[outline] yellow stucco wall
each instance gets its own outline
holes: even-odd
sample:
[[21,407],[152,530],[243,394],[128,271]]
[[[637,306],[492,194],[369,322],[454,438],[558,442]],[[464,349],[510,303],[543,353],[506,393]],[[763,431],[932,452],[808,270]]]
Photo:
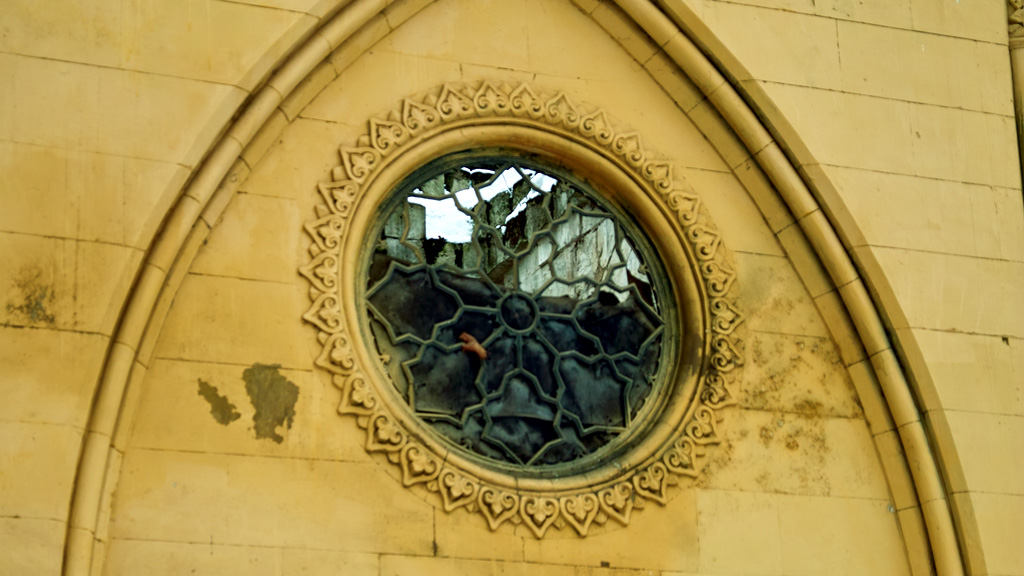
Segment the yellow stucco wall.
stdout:
[[[304,0],[256,1],[69,0],[46,6],[18,0],[0,12],[0,156],[7,182],[1,197],[0,424],[0,572],[19,574],[95,573],[420,574],[428,573],[675,574],[928,574],[932,569],[925,520],[950,506],[966,574],[1024,575],[1024,558],[1014,536],[1024,530],[1024,303],[1024,221],[1003,4],[997,2],[793,0],[661,2],[661,9],[717,58],[735,88],[751,102],[821,204],[880,312],[924,425],[891,421],[874,379],[895,368],[861,342],[841,303],[851,285],[829,281],[801,227],[727,126],[667,57],[673,44],[631,19],[628,4],[544,0],[397,2],[374,17],[385,2],[339,3],[373,17],[340,47],[316,30],[340,8],[338,2]],[[313,217],[317,184],[339,163],[338,146],[355,142],[369,118],[443,82],[526,81],[603,109],[682,169],[681,175],[703,199],[736,263],[747,320],[746,368],[737,406],[725,410],[720,445],[695,485],[678,488],[667,506],[650,505],[628,525],[580,539],[564,530],[537,540],[521,526],[504,525],[492,534],[480,516],[445,513],[426,497],[408,490],[364,450],[355,424],[335,414],[338,391],[314,364],[315,333],[300,320],[309,302],[298,268],[307,256],[302,224]],[[180,270],[154,241],[192,223],[164,219],[173,207],[200,203],[181,196],[226,147],[247,146],[228,178],[238,189],[197,220],[206,229],[180,252],[196,258]],[[333,52],[270,117],[254,144],[237,140],[234,116],[297,45]],[[277,364],[300,391],[294,423],[280,444],[254,436],[241,372],[254,363]],[[168,292],[139,351],[127,336],[140,321],[125,304],[170,272]],[[919,463],[902,452],[918,429],[940,466],[942,500],[920,501]],[[195,389],[198,378],[213,384],[239,408],[241,419],[219,425]],[[95,537],[99,543],[84,561],[72,545]],[[121,365],[128,395],[109,395]],[[92,496],[99,507],[74,508]]]

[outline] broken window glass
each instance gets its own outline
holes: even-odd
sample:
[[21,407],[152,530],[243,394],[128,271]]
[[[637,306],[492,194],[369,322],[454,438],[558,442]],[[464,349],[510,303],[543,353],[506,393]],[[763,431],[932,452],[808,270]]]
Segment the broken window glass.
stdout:
[[441,166],[398,192],[398,197],[386,206],[369,262],[365,304],[377,351],[397,391],[415,415],[449,441],[483,457],[518,466],[543,466],[568,462],[595,453],[629,428],[652,397],[665,348],[662,313],[667,293],[652,277],[653,252],[635,225],[602,198],[561,171],[519,159],[488,158]]

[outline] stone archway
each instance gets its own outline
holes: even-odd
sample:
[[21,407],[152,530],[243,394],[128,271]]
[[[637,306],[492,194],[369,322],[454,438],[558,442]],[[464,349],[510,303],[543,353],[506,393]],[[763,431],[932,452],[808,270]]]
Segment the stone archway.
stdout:
[[[887,408],[894,422],[877,424],[889,433],[878,436],[880,443],[899,439],[911,462],[919,501],[931,507],[925,517],[933,556],[942,573],[954,574],[962,570],[952,522],[946,506],[937,468],[910,391],[876,310],[856,270],[814,195],[757,115],[681,28],[685,9],[669,10],[675,21],[645,2],[621,2],[619,6],[631,18],[623,21],[617,9],[603,4],[587,12],[604,28],[640,25],[654,41],[659,61],[676,65],[697,88],[694,92],[685,86],[673,96],[690,104],[680,104],[725,157],[730,146],[741,145],[743,158],[732,168],[764,194],[765,206],[780,199],[800,225],[795,228],[776,220],[776,233],[783,246],[813,252],[828,274],[817,273],[815,260],[806,261],[803,271],[825,283],[814,292],[820,309],[833,310],[830,327],[836,340],[845,345],[844,362],[866,372],[868,381],[878,380],[882,390],[860,389],[862,402]],[[210,230],[260,156],[302,108],[334,77],[333,68],[322,62],[336,49],[358,54],[389,29],[378,2],[356,2],[346,6],[288,59],[262,90],[258,91],[211,153],[170,214],[130,298],[106,366],[90,424],[75,491],[65,574],[88,574],[94,539],[99,530],[101,497],[116,485],[118,442],[132,425],[132,383],[139,382],[178,285]],[[773,215],[763,206],[764,217],[771,222]],[[801,271],[795,252],[788,255]],[[410,16],[421,6],[409,4]]]

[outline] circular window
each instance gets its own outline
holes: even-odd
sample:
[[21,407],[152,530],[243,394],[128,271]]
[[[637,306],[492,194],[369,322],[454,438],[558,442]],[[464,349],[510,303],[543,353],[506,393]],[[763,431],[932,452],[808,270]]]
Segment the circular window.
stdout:
[[611,523],[627,526],[633,512],[649,502],[668,503],[671,489],[697,476],[709,448],[720,441],[716,430],[742,376],[743,346],[735,268],[702,201],[674,170],[671,162],[646,149],[637,133],[611,123],[603,110],[574,104],[564,93],[536,90],[528,84],[450,84],[404,101],[397,108],[369,120],[367,132],[352,146],[342,146],[330,181],[320,183],[316,217],[306,223],[310,259],[299,270],[308,281],[311,304],[302,317],[317,329],[317,364],[341,391],[338,409],[364,431],[363,444],[405,487],[435,495],[428,499],[447,512],[462,510],[481,516],[492,531],[508,524],[525,524],[536,537],[569,527],[582,537]]
[[665,367],[671,364],[664,338],[666,327],[662,311],[675,308],[660,264],[645,236],[630,218],[568,173],[533,159],[506,155],[448,157],[431,163],[398,188],[381,213],[368,254],[365,304],[375,347],[396,390],[411,413],[448,442],[485,461],[543,472],[544,467],[613,454],[624,431],[642,426],[654,409]]

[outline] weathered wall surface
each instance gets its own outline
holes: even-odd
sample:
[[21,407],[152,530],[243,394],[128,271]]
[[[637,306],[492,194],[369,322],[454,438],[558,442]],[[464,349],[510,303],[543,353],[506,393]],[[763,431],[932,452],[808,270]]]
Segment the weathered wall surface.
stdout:
[[687,2],[749,71],[749,89],[763,92],[799,135],[798,152],[814,159],[802,167],[834,200],[835,216],[858,263],[875,283],[871,288],[884,304],[893,337],[911,368],[928,426],[940,444],[954,509],[968,533],[966,550],[970,567],[978,574],[1019,574],[1024,567],[1022,552],[1006,547],[1006,535],[1020,530],[1024,521],[1024,491],[1019,466],[997,455],[1024,451],[1024,304],[1019,294],[1024,278],[1024,227],[1007,43],[1006,9],[1002,2],[969,5],[961,2],[720,1],[698,0]]
[[5,3],[0,19],[0,74],[5,80],[0,96],[0,170],[4,175],[0,221],[0,367],[0,393],[5,398],[0,414],[4,440],[0,446],[0,568],[10,574],[59,574],[70,500],[83,434],[111,335],[139,266],[163,218],[198,162],[247,94],[274,62],[324,15],[317,2],[240,3],[71,0],[46,5],[18,0]]
[[[810,298],[740,181],[672,100],[598,24],[570,4],[504,0],[479,11],[453,1],[438,2],[424,9],[349,65],[298,115],[255,169],[212,232],[183,283],[155,349],[111,512],[107,574],[128,574],[156,554],[172,559],[167,574],[187,566],[213,570],[237,555],[239,546],[259,553],[258,573],[289,573],[292,560],[301,557],[307,570],[328,572],[340,561],[367,574],[489,573],[495,570],[571,574],[613,566],[617,574],[700,573],[910,573],[906,554],[882,468],[851,381]],[[678,489],[665,509],[652,503],[625,528],[613,527],[580,540],[568,527],[538,540],[523,526],[505,525],[492,534],[481,516],[457,511],[449,514],[409,492],[363,452],[362,432],[332,410],[336,391],[324,374],[309,370],[317,347],[298,319],[308,306],[305,281],[294,272],[308,241],[301,229],[320,200],[314,184],[328,179],[340,144],[353,144],[370,116],[397,106],[403,98],[451,81],[514,80],[564,90],[571,99],[602,107],[685,168],[682,175],[705,200],[735,255],[748,319],[749,365],[741,402],[722,425],[726,443],[718,450],[698,488]],[[261,402],[247,393],[245,371],[258,364],[273,365],[299,389],[293,424],[278,426],[279,439],[263,437],[253,422]],[[225,425],[211,413],[211,404],[197,393],[200,379],[216,387],[242,417]]]
[[[196,570],[214,573],[490,573],[496,571],[611,574],[599,564],[677,574],[907,573],[910,569],[888,487],[854,390],[809,296],[739,181],[684,115],[622,47],[644,43],[639,37],[611,37],[572,4],[525,0],[472,7],[448,0],[429,6],[362,56],[342,52],[334,58],[341,75],[296,119],[255,169],[202,248],[179,294],[140,388],[139,410],[113,498],[106,573]],[[307,296],[295,270],[306,249],[300,226],[312,213],[314,186],[337,162],[337,147],[361,134],[366,118],[442,81],[515,78],[558,89],[603,108],[644,134],[651,146],[687,167],[685,176],[707,202],[739,264],[750,331],[744,401],[728,415],[727,444],[716,452],[700,486],[640,515],[631,527],[584,540],[535,539],[509,527],[491,535],[476,517],[444,514],[405,490],[361,450],[354,425],[334,414],[335,388],[310,368],[315,338],[299,321]],[[1024,575],[1024,557],[1013,536],[1024,530],[1024,504],[1019,455],[1024,449],[1024,311],[1018,293],[1024,284],[1024,224],[1011,104],[1004,7],[1000,2],[687,1],[750,76],[740,80],[777,124],[826,204],[885,312],[939,446],[972,574]],[[323,1],[205,2],[63,0],[45,7],[17,0],[0,13],[0,70],[8,81],[0,93],[0,164],[6,177],[0,213],[0,366],[0,428],[0,572],[59,574],[81,441],[111,336],[141,262],[169,207],[237,108],[287,51],[313,29],[335,3]]]

